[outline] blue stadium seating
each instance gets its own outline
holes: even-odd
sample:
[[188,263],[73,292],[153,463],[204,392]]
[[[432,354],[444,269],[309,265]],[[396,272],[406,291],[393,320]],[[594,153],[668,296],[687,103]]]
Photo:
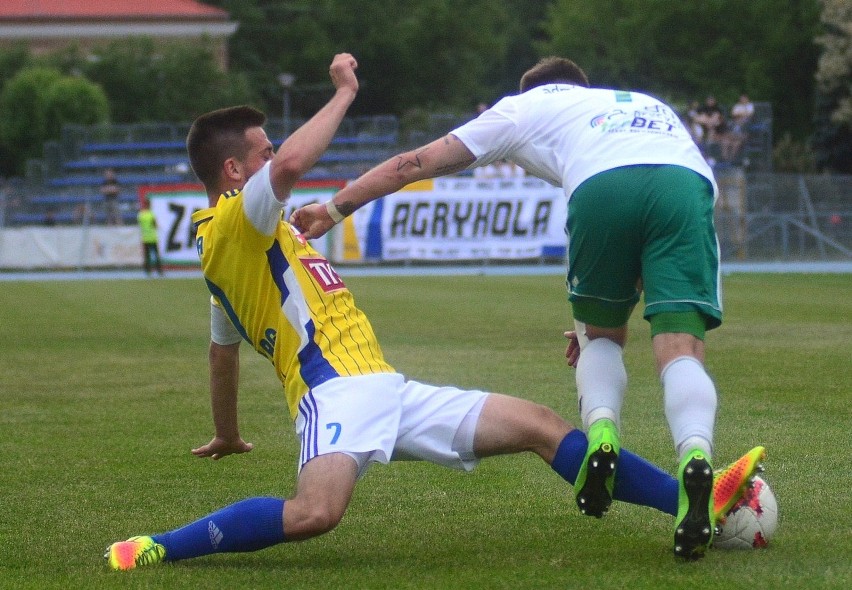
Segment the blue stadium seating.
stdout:
[[[68,126],[63,131],[63,138],[50,153],[46,145],[40,191],[27,199],[26,206],[8,216],[6,220],[14,224],[43,224],[48,217],[57,224],[80,223],[80,209],[88,204],[91,221],[98,223],[105,221],[99,189],[105,169],[114,170],[122,191],[120,198],[125,223],[134,223],[138,186],[197,182],[190,168],[185,146],[186,126],[152,123],[133,125]],[[398,120],[392,116],[346,118],[329,148],[306,176],[306,180],[351,179],[397,152],[399,147]],[[274,145],[280,145],[283,137],[283,121],[271,120],[266,127]],[[297,128],[303,121],[293,121],[290,128]]]

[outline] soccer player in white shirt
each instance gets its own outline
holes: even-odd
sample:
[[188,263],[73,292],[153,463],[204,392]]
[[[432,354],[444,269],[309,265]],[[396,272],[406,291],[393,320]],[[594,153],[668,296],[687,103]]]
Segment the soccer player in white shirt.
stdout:
[[362,175],[324,204],[309,205],[294,212],[290,220],[310,239],[320,236],[365,203],[397,191],[413,181],[454,173],[508,159],[530,173],[564,189],[568,208],[569,261],[567,283],[581,349],[576,376],[582,419],[589,438],[586,460],[577,478],[577,503],[585,514],[601,517],[611,503],[619,452],[621,405],[628,381],[622,355],[627,337],[627,322],[643,288],[645,293],[644,316],[651,325],[653,350],[663,390],[665,411],[678,457],[679,505],[675,525],[674,554],[691,560],[701,557],[712,541],[715,525],[712,503],[713,468],[712,461],[717,391],[704,366],[704,331],[721,325],[722,309],[719,281],[719,254],[712,213],[718,189],[712,172],[673,108],[642,93],[590,87],[584,70],[566,58],[544,58],[521,77],[519,94],[505,97],[471,121],[425,146],[399,154]]

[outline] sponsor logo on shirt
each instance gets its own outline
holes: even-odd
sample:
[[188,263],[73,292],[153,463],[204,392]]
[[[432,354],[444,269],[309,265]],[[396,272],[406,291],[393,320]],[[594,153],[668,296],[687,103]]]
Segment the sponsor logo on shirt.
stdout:
[[330,293],[347,288],[341,278],[326,259],[320,257],[318,258],[299,258],[305,268],[313,277],[316,282],[324,292]]
[[671,109],[661,105],[655,105],[628,111],[620,108],[615,108],[605,113],[598,114],[590,120],[590,127],[603,133],[616,132],[647,132],[669,134],[673,133],[682,126],[680,119]]

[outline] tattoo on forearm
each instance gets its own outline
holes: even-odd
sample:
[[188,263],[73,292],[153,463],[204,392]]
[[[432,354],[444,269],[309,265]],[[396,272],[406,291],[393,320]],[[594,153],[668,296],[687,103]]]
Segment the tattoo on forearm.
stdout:
[[459,162],[438,167],[436,170],[436,175],[440,176],[447,175],[459,172],[466,169],[470,164],[473,160],[468,161]]
[[336,207],[342,216],[343,215],[345,217],[350,215],[356,211],[358,207],[354,203],[350,201],[345,201],[342,203],[335,203]]
[[[424,165],[420,157],[423,154],[429,149],[429,145],[416,152],[397,156],[397,164],[396,169],[399,173],[409,166],[418,169],[423,169]],[[466,169],[469,165],[475,161],[475,158],[470,158],[463,161],[451,162],[441,165],[435,166],[434,176],[441,176],[456,173]],[[442,138],[444,145],[450,145],[451,143],[461,141],[452,134],[448,134]]]
[[420,155],[429,148],[425,148],[417,152],[413,154],[414,155],[407,158],[408,154],[398,156],[397,171],[401,171],[408,166],[420,169],[422,168],[422,164],[420,160]]

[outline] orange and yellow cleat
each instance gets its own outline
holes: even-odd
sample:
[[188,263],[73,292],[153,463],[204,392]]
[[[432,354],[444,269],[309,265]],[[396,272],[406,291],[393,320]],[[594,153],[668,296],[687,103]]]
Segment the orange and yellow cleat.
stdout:
[[128,570],[140,566],[160,563],[165,557],[165,547],[157,543],[149,536],[135,536],[127,540],[111,544],[107,549],[104,558],[108,560],[109,566],[114,570]]
[[764,446],[756,446],[739,459],[727,467],[714,473],[713,492],[713,512],[716,522],[723,522],[728,512],[743,495],[746,489],[756,474],[763,471],[762,461],[766,459],[766,452]]

